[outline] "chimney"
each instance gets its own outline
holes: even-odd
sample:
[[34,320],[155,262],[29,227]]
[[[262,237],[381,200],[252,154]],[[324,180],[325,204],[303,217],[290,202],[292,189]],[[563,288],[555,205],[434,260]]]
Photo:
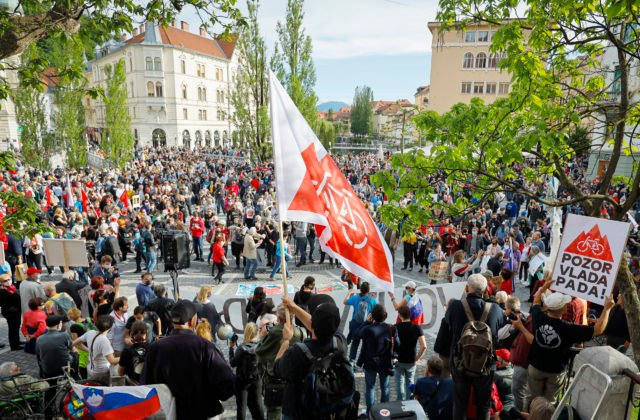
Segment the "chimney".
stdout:
[[139,28],[134,28],[132,34],[133,37],[137,36],[139,32],[138,29]]
[[183,21],[180,22],[181,26],[181,30],[185,31],[189,31],[189,26],[187,22]]
[[206,30],[204,26],[201,26],[199,29],[199,33],[201,37],[206,37],[207,35],[207,34]]
[[127,39],[127,35],[126,34],[122,34],[121,36],[121,40],[124,41],[128,40]]
[[177,27],[177,20],[174,18],[172,21],[171,26],[173,27]]
[[145,32],[145,24],[141,24],[143,25],[140,25],[139,29],[141,34]]

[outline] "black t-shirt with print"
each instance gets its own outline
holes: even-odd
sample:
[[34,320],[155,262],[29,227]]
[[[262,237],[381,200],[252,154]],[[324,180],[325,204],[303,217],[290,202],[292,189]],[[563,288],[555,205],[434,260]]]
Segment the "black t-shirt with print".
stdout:
[[569,360],[569,349],[576,343],[584,342],[590,340],[593,336],[594,332],[594,328],[590,326],[579,325],[566,322],[559,319],[548,317],[539,304],[531,307],[531,313],[533,324],[533,331],[534,339],[529,354],[529,363],[541,371],[551,373],[559,373],[565,370]]
[[409,322],[400,322],[394,327],[396,328],[400,344],[395,350],[398,356],[398,362],[403,363],[414,363],[416,356],[416,345],[419,338],[424,335],[422,330],[419,326]]

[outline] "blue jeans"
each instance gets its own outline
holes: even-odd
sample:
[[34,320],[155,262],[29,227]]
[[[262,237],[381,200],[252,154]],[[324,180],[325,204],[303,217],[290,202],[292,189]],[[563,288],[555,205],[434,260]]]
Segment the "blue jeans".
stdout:
[[411,392],[409,388],[410,384],[414,384],[416,367],[415,364],[407,363],[397,363],[395,370],[395,384],[396,388],[397,400],[408,400],[411,396]]
[[[280,270],[282,263],[282,261],[281,256],[276,255],[274,258],[275,259],[272,271],[270,277],[272,279],[273,279],[276,273]],[[287,264],[285,261],[285,268],[287,276],[288,277],[289,277],[288,266],[287,268]]]
[[296,237],[296,254],[300,254],[300,258],[298,262],[300,264],[306,264],[306,254],[307,240],[306,236],[304,237]]
[[193,246],[196,259],[203,259],[203,237],[192,237]]
[[352,332],[351,339],[351,343],[349,353],[349,359],[354,362],[357,360],[356,358],[361,339],[359,334],[353,334]]
[[379,374],[380,380],[380,392],[381,396],[380,401],[381,403],[388,402],[390,397],[390,378],[388,373],[381,373],[374,370],[365,370],[365,398],[367,410],[367,415],[374,403],[375,395],[375,388],[376,378]]
[[146,256],[147,265],[146,266],[146,271],[151,273],[152,272],[153,272],[157,264],[157,256],[155,250],[150,250],[152,251],[147,251]]
[[258,265],[258,263],[257,259],[252,259],[246,258],[246,263],[244,269],[244,277],[246,278],[253,277],[255,276]]

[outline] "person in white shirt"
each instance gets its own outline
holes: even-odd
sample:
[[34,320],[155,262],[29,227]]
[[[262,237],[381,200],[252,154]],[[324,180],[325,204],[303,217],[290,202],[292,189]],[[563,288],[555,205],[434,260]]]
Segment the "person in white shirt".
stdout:
[[119,357],[114,356],[114,351],[107,336],[113,325],[114,321],[110,315],[103,315],[98,318],[96,324],[97,330],[90,330],[72,342],[74,346],[82,345],[85,350],[89,352],[89,359],[87,367],[88,379],[101,382],[109,386],[111,381],[110,368],[111,365],[117,365],[119,361]]
[[119,357],[125,346],[125,336],[126,324],[128,317],[127,311],[128,309],[128,301],[126,297],[120,297],[115,299],[112,306],[113,310],[110,315],[114,321],[113,325],[107,337],[111,340],[112,346],[116,356]]

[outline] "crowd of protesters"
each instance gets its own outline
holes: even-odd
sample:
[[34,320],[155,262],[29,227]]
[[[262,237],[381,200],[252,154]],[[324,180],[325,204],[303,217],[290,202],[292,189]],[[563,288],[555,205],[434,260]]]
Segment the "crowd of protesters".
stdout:
[[[608,344],[625,352],[630,340],[621,300],[617,296],[598,306],[548,290],[553,283],[543,263],[531,271],[528,264],[539,254],[548,253],[551,227],[546,209],[520,195],[498,193],[491,201],[477,202],[475,210],[455,219],[438,210],[415,231],[385,225],[379,218],[379,207],[386,202],[384,193],[371,184],[370,175],[388,167],[388,155],[337,156],[335,160],[378,225],[394,256],[402,246],[402,270],[418,270],[431,282],[466,281],[466,298],[450,301],[436,340],[429,344],[422,331],[423,313],[416,310],[416,282],[406,282],[403,297],[389,296],[399,318],[391,323],[368,283],[343,270],[343,278],[350,290],[343,304],[354,307],[347,338],[339,332],[340,314],[330,297],[315,293],[315,280],[309,276],[296,296],[273,308],[260,286],[246,304],[247,321],[241,343],[229,336],[217,308],[210,301],[212,287],[223,282],[226,270],[235,269],[247,280],[272,280],[291,265],[340,264],[320,250],[314,226],[303,223],[282,223],[285,242],[281,247],[272,163],[255,164],[235,152],[138,149],[135,160],[118,170],[54,170],[50,172],[24,167],[2,173],[0,190],[18,192],[40,203],[39,220],[51,227],[51,233],[22,237],[1,233],[6,263],[0,266],[0,308],[8,324],[10,348],[36,354],[42,379],[59,375],[70,364],[76,376],[110,385],[114,376],[125,377],[129,384],[166,383],[176,398],[178,418],[208,418],[222,413],[222,402],[235,395],[238,419],[250,413],[254,419],[356,417],[359,397],[352,374],[362,369],[366,386],[361,391],[368,415],[378,390],[381,403],[391,400],[391,377],[395,384],[396,400],[417,399],[431,418],[515,418],[548,410],[563,385],[572,346],[604,333]],[[174,230],[185,231],[191,239],[193,259],[211,266],[212,286],[203,286],[193,301],[170,299],[163,285],[154,283],[154,273],[163,257],[162,234]],[[85,239],[89,268],[61,268],[48,265],[43,238]],[[325,368],[340,373],[330,414],[309,398],[309,372],[315,370],[314,360],[324,360]],[[471,319],[488,325],[491,346],[481,367],[468,364],[459,345]],[[118,264],[133,257],[141,280],[136,286],[136,307],[121,295]],[[626,250],[633,274],[640,282],[640,240],[635,227]],[[429,175],[439,200],[449,203],[470,192],[465,188],[455,197],[441,176]],[[582,189],[596,188],[584,178],[585,160],[578,158],[566,171]],[[526,286],[531,308],[526,315],[514,290]],[[12,364],[0,368],[12,378],[0,384],[2,390],[22,375]],[[434,350],[423,376],[417,366],[429,347]],[[63,270],[60,282],[43,282],[43,274]],[[615,185],[610,194],[624,201],[628,193],[623,185]],[[228,343],[229,355],[223,355],[215,341],[217,336]],[[539,330],[552,331],[557,342],[551,347]],[[577,204],[563,209],[564,214],[582,212]],[[545,195],[545,185],[528,186]],[[409,205],[414,199],[408,194],[400,205]]]

